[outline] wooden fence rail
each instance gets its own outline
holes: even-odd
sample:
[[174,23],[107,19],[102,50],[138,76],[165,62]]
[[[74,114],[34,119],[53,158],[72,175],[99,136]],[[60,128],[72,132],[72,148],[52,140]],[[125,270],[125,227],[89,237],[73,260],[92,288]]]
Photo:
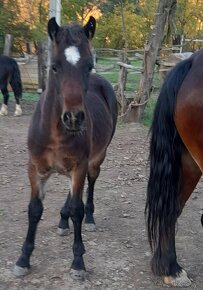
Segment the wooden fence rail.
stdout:
[[[123,51],[114,49],[96,49],[97,53],[97,58],[98,62],[96,64],[96,71],[101,74],[109,73],[115,71],[118,73],[118,78],[116,82],[119,85],[120,80],[119,75],[119,71],[126,70],[126,73],[132,73],[139,74],[143,73],[143,69],[142,65],[138,66],[134,66],[130,63],[126,63],[122,61],[122,55]],[[24,89],[26,90],[37,91],[38,87],[39,80],[38,73],[38,59],[36,55],[30,55],[24,58],[18,58],[16,59],[19,65]],[[167,71],[177,63],[177,58],[176,61],[169,59],[167,63],[167,55],[158,58],[157,62],[160,66],[160,73],[163,74],[163,72]],[[135,60],[142,60],[143,57],[140,50],[132,50],[127,52],[127,56],[130,61]],[[104,52],[115,52],[119,55],[115,57],[110,57],[104,56]],[[106,64],[106,60],[109,60],[110,64]],[[126,84],[123,84],[124,89]]]

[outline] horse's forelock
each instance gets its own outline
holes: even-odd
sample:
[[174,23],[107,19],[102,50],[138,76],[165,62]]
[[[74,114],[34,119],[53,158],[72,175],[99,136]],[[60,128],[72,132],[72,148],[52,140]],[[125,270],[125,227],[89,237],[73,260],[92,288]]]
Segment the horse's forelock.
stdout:
[[73,45],[78,46],[85,40],[85,34],[81,25],[75,22],[74,22],[67,26],[62,26],[59,33],[58,37],[58,43],[64,44],[65,46],[69,45]]

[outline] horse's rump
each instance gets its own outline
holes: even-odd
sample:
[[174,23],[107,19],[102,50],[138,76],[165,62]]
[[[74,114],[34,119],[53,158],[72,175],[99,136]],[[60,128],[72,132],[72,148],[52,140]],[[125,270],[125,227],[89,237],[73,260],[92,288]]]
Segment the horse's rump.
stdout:
[[0,55],[0,89],[1,89],[8,85],[8,83],[10,83],[14,92],[18,97],[22,97],[22,87],[21,76],[18,64],[17,64],[16,60],[10,57],[2,55]]
[[175,228],[176,222],[185,204],[198,183],[203,171],[203,81],[203,50],[200,50],[189,58],[179,63],[168,75],[163,85],[156,105],[151,129],[150,152],[149,156],[150,164],[150,171],[148,185],[146,207],[148,236],[150,245],[153,251],[152,266],[152,270],[155,274],[164,276],[164,283],[174,286],[189,286],[191,283],[186,273],[183,269],[177,262],[175,247]]

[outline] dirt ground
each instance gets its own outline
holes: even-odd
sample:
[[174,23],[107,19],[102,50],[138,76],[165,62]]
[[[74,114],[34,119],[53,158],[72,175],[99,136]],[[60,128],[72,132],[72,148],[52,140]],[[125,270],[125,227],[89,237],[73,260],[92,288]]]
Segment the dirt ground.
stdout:
[[[97,225],[97,232],[83,232],[83,237],[86,250],[84,257],[87,270],[87,276],[84,282],[73,281],[68,274],[72,259],[72,252],[73,234],[67,237],[59,237],[56,231],[59,218],[59,213],[68,192],[68,181],[64,176],[53,175],[47,183],[47,193],[44,203],[45,210],[37,232],[36,247],[31,259],[32,269],[30,274],[23,278],[17,278],[13,276],[12,271],[15,263],[20,254],[27,228],[27,208],[30,192],[26,169],[28,159],[26,142],[27,130],[34,103],[24,103],[23,107],[24,115],[18,118],[13,117],[14,103],[9,103],[10,111],[8,117],[0,117],[0,290],[46,290],[70,290],[84,289],[101,290],[124,290],[130,289],[157,290],[164,289],[161,279],[152,275],[149,264],[151,256],[147,240],[144,218],[144,210],[147,180],[148,129],[141,125],[136,124],[130,125],[118,125],[116,133],[112,143],[109,148],[108,153],[96,185],[95,194],[95,217]],[[200,182],[185,208],[179,220],[176,241],[177,253],[180,264],[186,269],[193,282],[191,287],[186,289],[203,290],[203,250],[202,243],[203,233],[200,220],[203,203],[202,195],[203,183]]]

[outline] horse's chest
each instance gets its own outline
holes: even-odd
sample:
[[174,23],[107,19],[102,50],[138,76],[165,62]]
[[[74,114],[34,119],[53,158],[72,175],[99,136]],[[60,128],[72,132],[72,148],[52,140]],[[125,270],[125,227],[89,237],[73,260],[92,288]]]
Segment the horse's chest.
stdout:
[[78,157],[76,156],[65,146],[57,145],[59,146],[54,146],[50,149],[47,150],[47,158],[52,169],[53,170],[61,174],[69,174],[76,165],[78,162]]
[[63,146],[57,144],[57,145],[49,145],[43,153],[41,158],[36,160],[38,171],[40,175],[48,175],[55,172],[65,175],[70,175],[71,171],[77,166],[79,162],[78,161],[80,157],[72,153],[67,147]]

